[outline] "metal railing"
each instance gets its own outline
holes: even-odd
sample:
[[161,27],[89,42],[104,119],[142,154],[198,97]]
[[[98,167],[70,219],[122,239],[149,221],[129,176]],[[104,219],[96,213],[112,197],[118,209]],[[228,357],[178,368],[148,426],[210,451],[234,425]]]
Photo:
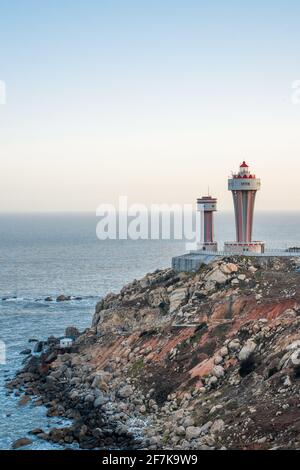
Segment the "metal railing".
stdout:
[[300,251],[288,251],[287,249],[283,249],[277,248],[279,249],[272,249],[266,250],[262,253],[252,252],[251,251],[239,252],[241,253],[218,250],[220,251],[197,250],[193,250],[188,253],[190,254],[196,254],[212,256],[253,256],[257,257],[280,256],[289,257],[300,256]]

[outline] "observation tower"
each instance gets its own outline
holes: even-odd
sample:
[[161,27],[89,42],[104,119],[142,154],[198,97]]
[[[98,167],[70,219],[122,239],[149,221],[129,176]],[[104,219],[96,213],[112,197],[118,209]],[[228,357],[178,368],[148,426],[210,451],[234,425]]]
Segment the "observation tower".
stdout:
[[217,199],[210,196],[204,196],[204,197],[197,199],[197,212],[201,215],[197,219],[200,224],[199,231],[200,229],[200,241],[198,244],[198,250],[207,251],[218,251],[217,242],[214,241],[214,225],[213,214],[217,209]]

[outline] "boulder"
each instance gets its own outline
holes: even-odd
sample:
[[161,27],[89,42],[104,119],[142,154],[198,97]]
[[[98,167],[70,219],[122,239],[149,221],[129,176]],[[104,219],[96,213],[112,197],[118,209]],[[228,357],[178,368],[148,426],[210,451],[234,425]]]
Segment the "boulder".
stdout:
[[253,352],[254,352],[256,348],[256,344],[254,341],[250,340],[248,340],[244,346],[242,348],[239,353],[239,357],[238,355],[240,361],[244,361],[248,359]]
[[125,399],[130,397],[133,393],[133,388],[129,385],[124,385],[118,392],[119,399],[120,398]]
[[235,352],[239,350],[240,348],[240,343],[238,339],[233,339],[233,340],[229,342],[228,347],[229,350],[233,352]]
[[212,421],[208,421],[208,422],[201,426],[200,428],[201,434],[205,434],[208,433],[208,432],[212,425],[213,424]]
[[228,355],[228,348],[225,346],[221,348],[219,352],[220,356],[225,357]]
[[185,428],[182,426],[180,426],[175,429],[175,434],[178,436],[185,436]]
[[49,376],[46,377],[46,385],[48,389],[51,389],[56,386],[57,382],[57,380],[53,377],[49,375]]
[[217,355],[214,359],[214,363],[217,365],[221,364],[223,361],[223,357],[221,355]]
[[211,387],[212,386],[216,385],[217,381],[218,383],[218,379],[217,377],[213,375],[213,376],[208,379],[207,385]]
[[107,391],[108,389],[108,383],[110,379],[111,375],[110,373],[102,371],[95,373],[95,375],[92,384],[92,388],[99,388],[100,390]]
[[212,373],[215,377],[220,378],[224,376],[225,372],[223,367],[219,365],[217,365],[213,368]]
[[300,340],[296,340],[294,341],[287,346],[286,349],[288,351],[292,351],[297,349],[300,348]]
[[234,273],[238,271],[238,266],[236,264],[232,263],[225,263],[220,266],[221,271],[225,274],[230,274]]
[[80,334],[79,330],[75,327],[73,326],[68,326],[65,330],[65,337],[69,338],[76,339]]
[[186,288],[178,288],[171,292],[170,297],[169,295],[170,305],[170,313],[174,312],[186,301],[188,292]]
[[186,428],[186,439],[189,440],[196,439],[200,436],[201,432],[201,427],[190,426]]
[[257,268],[253,267],[255,266],[250,266],[248,269],[249,272],[254,273],[257,271]]
[[148,296],[148,302],[150,306],[155,308],[158,307],[163,308],[167,306],[169,301],[167,290],[164,288],[158,288],[151,291]]
[[300,365],[300,348],[296,350],[292,353],[292,354],[290,358],[290,360],[293,366],[297,366],[296,367]]
[[223,431],[225,427],[225,424],[223,420],[222,419],[219,419],[215,420],[210,429],[210,432],[214,434],[214,433],[218,433]]
[[189,427],[194,426],[194,421],[192,417],[191,416],[187,416],[184,420],[183,422],[183,426],[186,428]]
[[222,404],[218,404],[216,405],[215,405],[211,408],[209,413],[212,414],[222,409],[223,407],[223,405]]
[[219,284],[224,284],[227,280],[227,276],[223,273],[219,267],[215,267],[212,271],[207,274],[205,278],[206,281],[212,281]]

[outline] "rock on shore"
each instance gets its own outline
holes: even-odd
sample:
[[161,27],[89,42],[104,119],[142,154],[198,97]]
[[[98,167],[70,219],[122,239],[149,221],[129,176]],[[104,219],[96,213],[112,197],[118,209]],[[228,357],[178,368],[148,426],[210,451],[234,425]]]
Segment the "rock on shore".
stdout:
[[[39,433],[38,437],[67,445],[77,442],[83,448],[214,449],[300,449],[300,443],[300,281],[295,258],[284,258],[258,262],[256,258],[222,258],[208,266],[202,266],[197,273],[177,273],[170,269],[154,272],[123,287],[119,294],[109,294],[97,304],[92,326],[76,338],[70,352],[66,353],[58,348],[58,342],[52,339],[46,343],[40,357],[31,356],[25,367],[8,386],[11,391],[25,387],[25,394],[33,397],[33,401],[47,406],[49,416],[65,416],[73,420],[72,426]],[[139,437],[131,432],[133,424],[139,423]]]

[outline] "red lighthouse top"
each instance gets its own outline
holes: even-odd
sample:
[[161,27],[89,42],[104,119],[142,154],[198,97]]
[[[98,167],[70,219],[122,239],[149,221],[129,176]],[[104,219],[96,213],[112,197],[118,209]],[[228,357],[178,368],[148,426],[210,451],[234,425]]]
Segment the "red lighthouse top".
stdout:
[[239,168],[239,172],[236,174],[232,174],[233,178],[237,178],[254,179],[256,178],[255,175],[250,172],[249,167],[245,161],[243,161]]

